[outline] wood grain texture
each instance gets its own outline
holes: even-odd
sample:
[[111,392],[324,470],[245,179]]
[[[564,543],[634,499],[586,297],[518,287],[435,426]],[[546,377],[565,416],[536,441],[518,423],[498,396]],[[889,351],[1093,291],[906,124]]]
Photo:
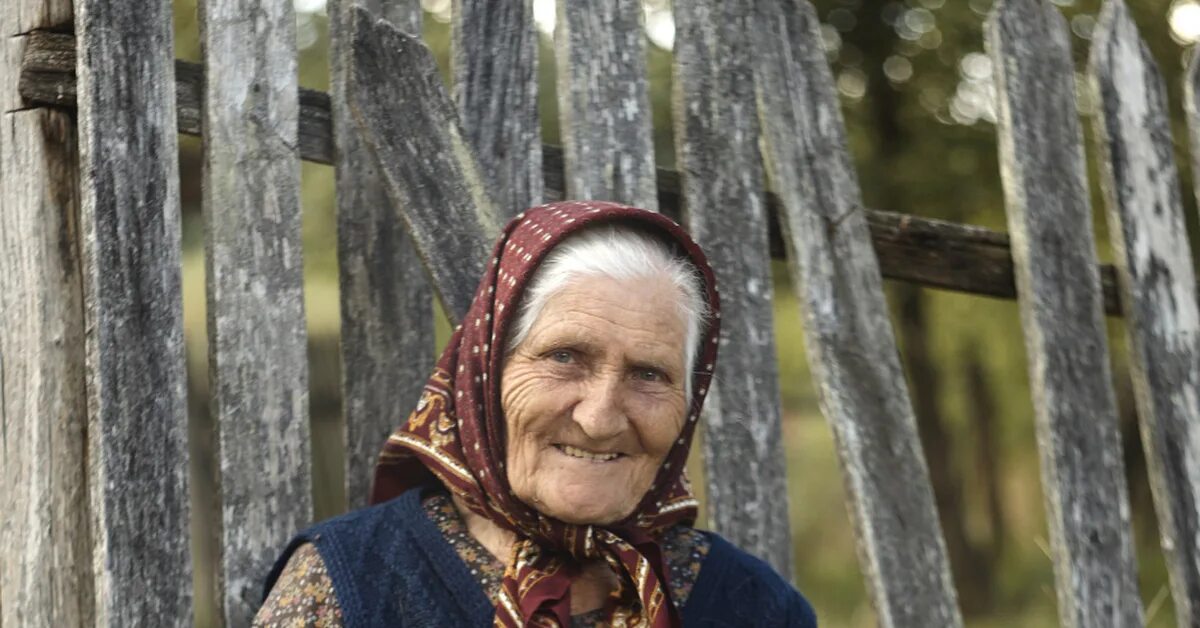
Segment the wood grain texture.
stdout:
[[836,91],[824,52],[817,15],[808,0],[765,0],[758,2],[759,39],[757,73],[765,161],[772,184],[784,206],[783,221],[790,273],[800,302],[810,366],[817,386],[820,404],[834,434],[858,540],[859,555],[881,626],[962,626],[962,622],[931,485],[902,368],[856,176],[848,150]]
[[431,53],[420,40],[402,32],[359,7],[351,8],[352,42],[345,68],[354,90],[345,94],[360,137],[366,140],[393,204],[400,211],[448,316],[455,322],[466,312],[484,270],[486,257],[499,230],[494,204],[460,128],[453,104],[443,85]]
[[[73,35],[66,33],[37,31],[30,34],[30,40],[22,65],[19,88],[23,97],[33,103],[73,108],[76,100],[75,71],[75,43]],[[329,94],[300,87],[299,150],[300,158],[326,164],[333,164],[333,141]],[[175,65],[175,88],[178,132],[191,135],[201,135],[201,105],[204,89],[204,69],[200,64],[176,60]]]
[[1123,1],[1108,0],[1101,14],[1091,51],[1090,70],[1093,91],[1101,108],[1094,124],[1102,155],[1100,168],[1121,285],[1127,307],[1132,376],[1150,479],[1179,626],[1194,626],[1200,622],[1200,440],[1200,313],[1170,129],[1170,114],[1164,82]]
[[[1011,299],[1017,296],[1007,235],[978,227],[876,210],[865,210],[884,278],[974,294]],[[74,43],[70,34],[36,33],[30,36],[19,91],[30,102],[70,108],[75,107],[74,64]],[[334,161],[329,95],[301,88],[300,92],[301,110],[300,158],[329,165]],[[203,73],[199,65],[177,61],[177,89],[180,133],[199,135],[198,112]],[[543,168],[544,190],[547,201],[564,199],[565,180],[562,148],[543,144]],[[656,170],[657,202],[662,213],[681,221],[680,173],[660,168]],[[1114,267],[1104,264],[1099,268],[1104,294],[1105,312],[1116,317],[1122,314]],[[772,257],[784,256],[784,246],[777,223],[781,205],[775,193],[766,193]]]
[[85,309],[87,320],[88,456],[95,572],[96,624],[106,626],[191,625],[192,579],[189,550],[188,453],[180,282],[180,230],[171,7],[167,0],[119,4],[105,0],[76,0],[75,24],[79,51],[77,66]]
[[645,37],[641,20],[642,6],[638,0],[609,0],[585,2],[558,0],[558,16],[555,40],[559,109],[566,175],[566,194],[567,198],[611,200],[653,210],[657,209],[652,125],[645,60]]
[[70,0],[10,0],[0,12],[0,321],[0,450],[0,548],[0,626],[69,626],[93,623],[91,539],[88,533],[88,495],[85,458],[87,410],[82,287],[79,242],[78,156],[75,125],[70,113],[39,108],[25,110],[18,88],[24,57],[35,29],[60,28],[72,20]]
[[207,71],[202,113],[203,169],[211,405],[217,425],[221,504],[221,536],[217,599],[227,626],[248,626],[261,602],[262,578],[292,536],[312,522],[311,449],[309,425],[307,343],[304,308],[298,139],[298,99],[294,15],[291,3],[267,0],[203,0],[199,5],[201,40]]
[[87,406],[84,363],[84,324],[78,230],[78,170],[74,123],[68,113],[41,109],[0,113],[0,275],[0,391],[0,515],[0,626],[69,626],[90,624],[93,620],[91,540],[88,534],[87,487],[85,468]]
[[759,155],[752,58],[755,40],[752,3],[747,0],[676,0],[675,98],[676,152],[683,176],[682,189],[687,209],[685,216],[690,233],[706,251],[721,288],[722,309],[720,355],[714,377],[714,389],[705,407],[704,442],[709,524],[737,546],[769,562],[785,579],[791,575],[791,554],[780,549],[791,547],[772,311],[772,297],[762,165]]
[[[346,428],[346,496],[350,509],[365,506],[377,456],[390,431],[400,424],[415,405],[433,365],[435,352],[431,289],[412,241],[405,230],[403,219],[392,205],[365,142],[359,138],[344,97],[355,89],[345,68],[346,56],[350,49],[350,2],[335,0],[328,5],[331,41],[331,96],[337,157],[335,166],[338,213],[338,246],[341,305],[342,410]],[[421,10],[417,0],[390,1],[363,5],[402,30],[420,34]]]
[[543,195],[541,136],[537,99],[538,40],[533,21],[532,0],[454,0],[451,42],[453,93],[468,144],[473,148],[482,176],[495,200],[498,216],[505,220],[530,207],[541,203]]
[[60,28],[71,24],[74,10],[71,2],[66,0],[8,0],[5,11],[6,35],[15,35],[32,31],[36,29]]
[[987,25],[987,45],[997,72],[1001,169],[1028,360],[1061,623],[1065,626],[1142,626],[1143,612],[1138,592],[1127,495],[1105,332],[1079,120],[1077,114],[1069,35],[1063,18],[1053,6],[1040,0],[1002,0],[993,10]]

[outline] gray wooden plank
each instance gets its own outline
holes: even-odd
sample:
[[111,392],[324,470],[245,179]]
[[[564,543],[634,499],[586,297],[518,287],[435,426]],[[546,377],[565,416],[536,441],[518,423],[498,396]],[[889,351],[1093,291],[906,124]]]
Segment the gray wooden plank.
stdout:
[[[383,442],[416,403],[435,360],[432,293],[410,236],[388,197],[366,144],[357,136],[344,96],[355,89],[344,67],[346,51],[350,50],[349,2],[334,0],[326,8],[330,17],[331,96],[337,157],[335,161],[338,226],[339,277],[341,301],[341,342],[343,409],[346,439],[346,494],[349,508],[365,506],[374,467]],[[420,34],[421,10],[417,0],[366,3],[362,5],[409,33]]]
[[0,438],[0,563],[0,626],[69,626],[90,624],[93,620],[91,541],[87,531],[86,422],[84,327],[78,236],[78,167],[74,124],[69,113],[42,108],[0,113],[0,321]]
[[[1128,337],[1131,347],[1131,371],[1161,535],[1179,626],[1200,624],[1200,451],[1200,320],[1195,279],[1171,137],[1170,114],[1164,81],[1123,1],[1110,0],[1101,12],[1090,59],[1093,88],[1101,109],[1094,122],[1102,151],[1101,170],[1110,221],[1113,241],[1124,299],[1128,306]],[[1195,106],[1200,77],[1192,65],[1185,85],[1189,125],[1200,133],[1200,115]],[[1200,145],[1193,143],[1193,154],[1200,155]]]
[[752,2],[748,0],[677,0],[674,5],[676,29],[674,106],[678,163],[683,174],[682,186],[688,229],[709,256],[722,292],[721,356],[714,377],[714,388],[705,407],[704,442],[710,525],[739,547],[767,561],[786,578],[791,576],[791,549],[785,463],[780,424],[780,401],[772,318],[772,280],[770,272],[763,178],[751,59],[755,51]]
[[451,38],[453,93],[468,143],[474,150],[482,176],[495,200],[499,214],[504,220],[543,201],[541,137],[537,100],[538,37],[533,25],[532,0],[454,0]]
[[[1131,370],[1153,495],[1179,626],[1200,624],[1200,515],[1197,509],[1200,486],[1200,341],[1200,319],[1191,254],[1175,162],[1165,84],[1123,1],[1108,1],[1101,12],[1091,50],[1090,71],[1093,91],[1100,106],[1094,124],[1102,155],[1100,168],[1122,291],[1128,312],[1127,336],[1131,349]],[[1192,126],[1200,127],[1194,108],[1189,111]],[[1193,78],[1187,86],[1194,100],[1196,85]]]
[[654,210],[657,206],[651,112],[645,62],[645,38],[641,21],[642,8],[639,0],[619,0],[603,2],[557,1],[558,16],[555,40],[560,125],[566,175],[566,198],[611,200]]
[[76,0],[78,104],[85,312],[87,317],[89,479],[95,574],[96,624],[108,626],[151,625],[190,625],[192,584],[189,550],[188,456],[180,282],[180,229],[171,6],[167,0],[120,4],[103,0]]
[[409,36],[357,6],[351,9],[352,42],[345,65],[349,83],[356,88],[345,95],[360,137],[366,140],[392,202],[399,209],[430,276],[432,285],[453,322],[466,312],[484,270],[486,257],[499,230],[494,204],[465,139],[431,53],[418,38]]
[[217,424],[221,503],[221,535],[217,599],[227,626],[249,625],[261,601],[261,582],[288,539],[312,521],[311,452],[308,404],[307,340],[304,310],[299,161],[297,150],[299,109],[293,7],[277,0],[203,0],[199,5],[201,42],[207,70],[202,111],[204,196],[211,407]]
[[69,112],[24,108],[18,88],[25,53],[34,29],[58,27],[71,22],[72,6],[68,0],[13,0],[0,11],[0,321],[0,449],[0,557],[0,626],[80,625],[93,622],[91,540],[86,531],[88,523],[86,468],[86,409],[84,331],[78,224],[78,159],[75,124]]
[[[871,209],[865,210],[883,277],[944,289],[1009,299],[1017,296],[1006,234],[978,227]],[[71,35],[39,32],[30,35],[19,88],[22,97],[33,103],[71,108],[75,107],[74,62],[74,42]],[[300,92],[301,112],[300,158],[330,165],[334,160],[329,95],[301,88]],[[199,136],[198,114],[203,72],[197,64],[176,62],[179,132]],[[659,210],[678,221],[681,217],[680,177],[677,171],[659,168],[655,170]],[[562,148],[543,144],[543,172],[546,200],[562,200],[564,185]],[[1116,317],[1122,314],[1114,267],[1102,264],[1099,268],[1104,294],[1105,312]],[[772,256],[783,258],[784,246],[777,224],[781,206],[778,196],[768,190],[766,194]]]
[[1002,0],[993,10],[986,28],[988,49],[997,72],[1001,169],[1030,375],[1061,623],[1065,626],[1143,625],[1143,611],[1138,593],[1128,503],[1103,316],[1080,127],[1077,113],[1069,35],[1063,18],[1053,6],[1041,0]]
[[775,0],[759,2],[758,92],[764,137],[763,146],[768,175],[783,205],[782,222],[788,248],[789,269],[801,307],[810,364],[822,409],[834,434],[858,542],[860,560],[881,626],[962,626],[962,622],[930,480],[882,286],[882,280],[847,143],[836,91],[824,51],[817,14],[807,0]]

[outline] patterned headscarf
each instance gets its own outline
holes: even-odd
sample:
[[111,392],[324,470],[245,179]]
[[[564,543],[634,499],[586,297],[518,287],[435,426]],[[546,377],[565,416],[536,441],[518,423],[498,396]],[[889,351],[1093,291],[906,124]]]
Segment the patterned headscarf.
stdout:
[[[682,624],[666,585],[666,567],[657,541],[663,531],[676,524],[694,522],[698,508],[683,470],[714,367],[720,314],[714,275],[699,247],[675,222],[650,211],[603,202],[582,201],[547,204],[515,216],[500,236],[470,308],[450,340],[409,419],[389,438],[376,469],[370,502],[377,503],[394,498],[410,488],[427,484],[434,475],[471,510],[517,536],[497,600],[495,626],[570,626],[569,588],[585,559],[604,559],[622,583],[605,607],[612,624],[660,628]],[[620,221],[648,228],[686,254],[702,278],[711,318],[697,352],[690,403],[680,437],[673,445],[647,493],[630,516],[615,524],[600,526],[569,524],[540,513],[514,496],[505,469],[506,450],[505,423],[499,392],[506,339],[527,282],[551,249],[569,235],[596,223]]]

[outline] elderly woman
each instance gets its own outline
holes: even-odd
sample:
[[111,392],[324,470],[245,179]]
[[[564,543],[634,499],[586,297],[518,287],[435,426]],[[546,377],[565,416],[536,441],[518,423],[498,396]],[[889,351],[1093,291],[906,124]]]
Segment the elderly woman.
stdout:
[[677,224],[655,213],[608,203],[570,202],[541,206],[516,217],[503,232],[469,311],[439,361],[413,414],[388,440],[377,467],[371,507],[319,524],[295,538],[268,578],[268,597],[256,619],[258,625],[435,626],[616,626],[743,625],[816,626],[813,612],[801,595],[762,562],[737,549],[717,535],[691,528],[698,510],[684,473],[685,461],[714,368],[720,315],[714,277],[700,249]]

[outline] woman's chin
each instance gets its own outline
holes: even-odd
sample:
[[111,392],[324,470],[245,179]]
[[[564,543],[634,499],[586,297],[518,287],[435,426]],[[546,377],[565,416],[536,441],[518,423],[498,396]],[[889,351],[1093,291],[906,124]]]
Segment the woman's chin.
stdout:
[[579,487],[566,487],[544,493],[537,508],[545,514],[568,523],[584,525],[590,524],[599,525],[611,524],[627,516],[636,507],[636,500],[631,500],[622,496],[608,495],[607,491],[583,490]]

